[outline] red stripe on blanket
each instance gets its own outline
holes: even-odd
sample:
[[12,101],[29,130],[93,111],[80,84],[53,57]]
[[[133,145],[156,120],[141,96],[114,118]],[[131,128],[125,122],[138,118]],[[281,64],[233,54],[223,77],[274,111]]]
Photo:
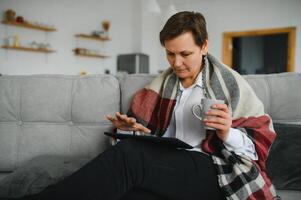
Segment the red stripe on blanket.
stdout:
[[[155,127],[162,131],[166,129],[167,129],[168,125],[169,125],[172,114],[173,109],[176,103],[176,100],[173,100],[164,98],[160,98],[157,105],[156,104],[155,109],[152,117],[150,121],[149,122],[150,125]],[[154,114],[157,113],[157,115]]]
[[143,88],[136,93],[131,103],[131,107],[130,105],[131,110],[136,116],[140,118],[146,122],[149,122],[151,118],[153,112],[155,108],[154,104],[155,105],[158,102],[159,96],[157,92],[147,89]]
[[270,118],[266,115],[262,115],[264,116],[256,117],[240,118],[232,122],[232,127],[236,128],[237,127],[252,129],[253,133],[251,137],[253,138],[253,141],[255,145],[256,151],[258,155],[259,159],[258,158],[258,163],[262,169],[265,169],[265,162],[268,156],[268,153],[271,146],[276,136],[275,132],[274,132],[269,128],[270,122],[271,124]]
[[163,130],[167,128],[169,124],[172,114],[173,109],[176,103],[176,100],[161,98],[159,94],[152,90],[144,88],[136,93],[130,107],[132,112],[137,117],[141,119],[147,123],[148,127],[156,129]]

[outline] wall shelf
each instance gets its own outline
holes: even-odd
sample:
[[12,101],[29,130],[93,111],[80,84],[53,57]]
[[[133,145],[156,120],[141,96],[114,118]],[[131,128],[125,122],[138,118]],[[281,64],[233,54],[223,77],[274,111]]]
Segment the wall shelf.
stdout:
[[[109,58],[110,56],[105,55],[97,53],[91,52],[90,54],[89,49],[84,48],[80,48],[78,47],[73,50],[75,56],[80,56],[89,57],[100,58],[104,59],[105,58]],[[75,34],[75,36],[76,38],[92,40],[101,42],[105,42],[110,40],[110,38],[108,37],[103,37],[85,34]]]
[[105,55],[99,54],[94,54],[80,53],[75,53],[76,56],[91,57],[98,58],[102,58],[102,59],[110,57]]
[[4,45],[2,46],[1,47],[1,48],[11,50],[27,51],[41,53],[52,53],[57,51],[46,49],[39,49],[27,47],[17,47]]
[[25,28],[38,30],[48,32],[52,32],[57,31],[57,29],[44,26],[41,26],[33,24],[27,22],[19,23],[21,22],[11,21],[3,21],[0,23],[7,25],[21,27]]
[[109,41],[110,39],[111,38],[105,37],[101,37],[92,35],[84,34],[76,34],[75,37],[88,39],[102,41]]

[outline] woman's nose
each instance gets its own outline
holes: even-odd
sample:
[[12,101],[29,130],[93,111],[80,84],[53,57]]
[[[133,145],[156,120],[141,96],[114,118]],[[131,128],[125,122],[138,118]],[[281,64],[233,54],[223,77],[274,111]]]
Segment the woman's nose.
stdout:
[[174,66],[177,67],[182,66],[183,61],[182,60],[181,56],[175,56],[174,62]]

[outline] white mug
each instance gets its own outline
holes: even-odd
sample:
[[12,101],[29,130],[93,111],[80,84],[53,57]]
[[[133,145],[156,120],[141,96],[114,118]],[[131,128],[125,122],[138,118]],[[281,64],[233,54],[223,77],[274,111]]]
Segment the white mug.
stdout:
[[[207,99],[205,98],[201,100],[201,103],[196,104],[192,106],[192,112],[194,116],[202,121],[206,116],[206,114],[205,113],[210,110],[212,110],[211,106],[215,104],[224,104],[224,100],[211,99]],[[208,130],[216,130],[215,128],[209,127],[204,125],[204,128]]]

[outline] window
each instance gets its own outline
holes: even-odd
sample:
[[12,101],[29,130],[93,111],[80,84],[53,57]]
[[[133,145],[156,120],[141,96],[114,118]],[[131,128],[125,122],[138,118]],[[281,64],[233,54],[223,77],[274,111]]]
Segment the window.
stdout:
[[242,74],[264,74],[286,72],[294,72],[295,46],[296,27],[290,27],[288,28],[271,29],[261,30],[256,30],[240,32],[227,32],[223,34],[223,62],[237,71]]

